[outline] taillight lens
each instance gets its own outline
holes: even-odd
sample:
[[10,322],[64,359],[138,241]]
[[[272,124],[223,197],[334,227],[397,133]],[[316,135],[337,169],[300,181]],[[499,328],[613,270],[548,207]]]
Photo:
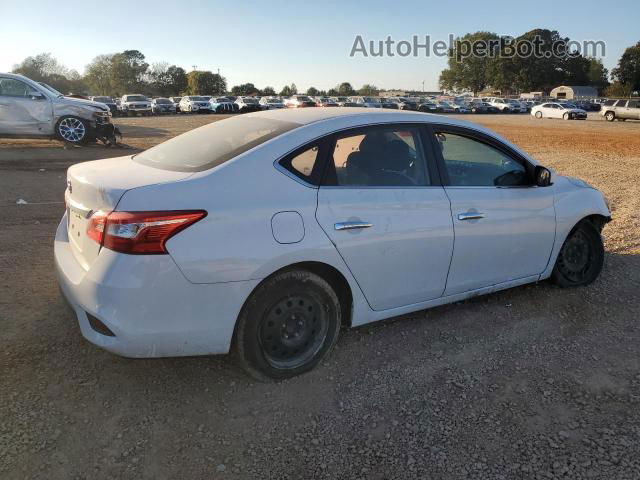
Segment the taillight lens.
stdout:
[[167,254],[165,244],[169,238],[206,216],[206,211],[199,211],[129,212],[113,212],[106,214],[102,212],[96,212],[90,219],[87,231],[87,236],[105,247],[118,252],[130,254]]

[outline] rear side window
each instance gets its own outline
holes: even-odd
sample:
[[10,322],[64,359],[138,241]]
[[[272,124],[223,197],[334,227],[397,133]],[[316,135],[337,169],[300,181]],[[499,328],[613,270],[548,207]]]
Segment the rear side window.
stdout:
[[167,170],[190,172],[201,171],[216,167],[237,156],[271,139],[300,126],[296,123],[244,115],[214,122],[176,137],[134,156],[133,160],[142,164]]
[[615,100],[608,100],[604,102],[604,105],[607,106],[612,106],[615,102]]
[[279,162],[282,167],[297,177],[306,182],[317,186],[322,173],[321,154],[325,142],[321,141],[318,143],[311,144],[300,148],[287,156]]
[[389,127],[370,127],[339,135],[336,140],[328,160],[327,171],[323,185],[353,187],[398,187],[427,186],[431,184],[424,152],[421,144],[419,128],[409,126],[391,126]]
[[638,100],[631,100],[633,101],[629,101],[629,108],[640,108],[640,101]]

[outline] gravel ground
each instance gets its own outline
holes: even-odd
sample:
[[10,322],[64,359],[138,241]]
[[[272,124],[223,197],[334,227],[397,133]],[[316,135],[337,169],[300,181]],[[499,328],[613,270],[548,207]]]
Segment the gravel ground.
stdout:
[[[491,127],[561,173],[579,176],[602,190],[612,200],[614,219],[605,229],[607,255],[602,277],[590,287],[564,291],[544,282],[426,311],[344,332],[329,360],[310,374],[277,384],[257,384],[242,373],[230,357],[141,360],[120,359],[85,342],[58,294],[52,266],[52,244],[55,227],[63,212],[64,171],[73,162],[130,153],[220,117],[180,116],[118,120],[131,150],[91,147],[65,150],[54,142],[0,140],[0,473],[1,479],[178,479],[272,478],[277,479],[460,479],[639,479],[640,473],[640,331],[638,324],[640,305],[640,123],[606,123],[593,114],[587,122],[538,121],[528,116],[468,116],[464,117]],[[29,204],[15,205],[19,197]]]

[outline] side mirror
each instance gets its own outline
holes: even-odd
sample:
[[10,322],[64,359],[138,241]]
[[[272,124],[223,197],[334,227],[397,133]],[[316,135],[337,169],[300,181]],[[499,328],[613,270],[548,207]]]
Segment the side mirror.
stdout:
[[33,100],[44,100],[46,97],[41,92],[35,91],[33,91],[29,93],[30,98]]
[[535,166],[535,184],[540,187],[546,187],[552,185],[551,178],[551,172],[548,168],[541,166]]

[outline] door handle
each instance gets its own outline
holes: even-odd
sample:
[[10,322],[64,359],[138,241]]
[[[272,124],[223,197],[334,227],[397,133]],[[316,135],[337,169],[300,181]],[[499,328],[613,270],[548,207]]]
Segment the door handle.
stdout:
[[356,229],[369,228],[374,225],[368,222],[358,221],[348,221],[346,222],[335,223],[334,226],[335,230],[339,231],[344,230]]
[[484,213],[474,212],[465,212],[467,213],[462,213],[458,214],[458,220],[462,221],[467,220],[480,219],[485,218],[485,214]]

